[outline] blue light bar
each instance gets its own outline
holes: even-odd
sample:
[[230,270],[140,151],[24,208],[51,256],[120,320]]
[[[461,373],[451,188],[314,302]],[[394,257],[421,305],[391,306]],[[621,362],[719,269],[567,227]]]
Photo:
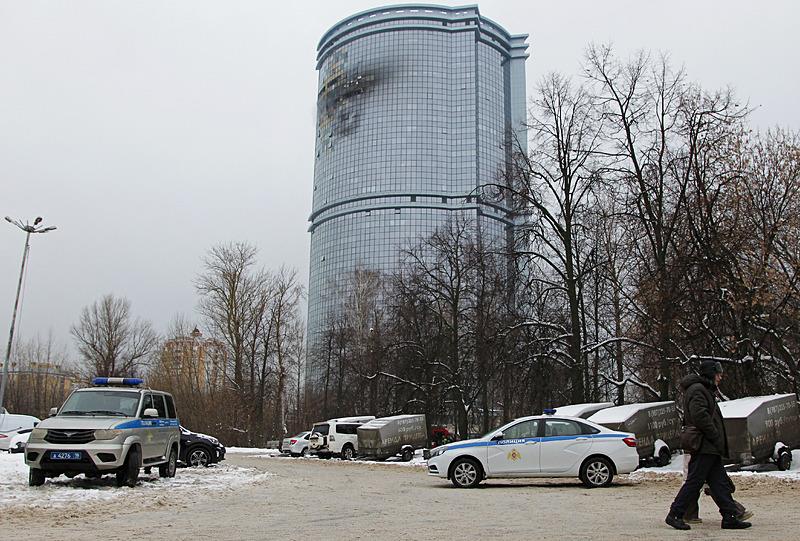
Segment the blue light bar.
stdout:
[[556,413],[556,409],[548,408],[546,409],[544,409],[543,412],[546,415],[552,415]]
[[134,386],[143,384],[143,379],[139,378],[131,378],[109,377],[95,377],[92,381],[92,385],[100,386],[103,385],[127,385]]

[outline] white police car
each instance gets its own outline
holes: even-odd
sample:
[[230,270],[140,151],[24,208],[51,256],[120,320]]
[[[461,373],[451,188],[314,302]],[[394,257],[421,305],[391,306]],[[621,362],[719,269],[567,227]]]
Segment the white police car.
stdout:
[[137,378],[95,378],[92,382],[94,386],[73,391],[59,410],[52,408],[51,415],[31,431],[25,450],[25,462],[30,467],[29,486],[42,486],[46,478],[64,474],[71,477],[82,473],[89,477],[100,477],[104,474],[115,474],[118,486],[134,486],[137,482],[140,468],[158,466],[160,477],[174,477],[179,454],[180,438],[179,423],[173,398],[169,393],[138,387],[144,382]]
[[574,417],[553,415],[554,410],[546,410],[544,415],[526,417],[515,420],[477,439],[454,442],[426,451],[429,475],[450,479],[457,488],[473,488],[486,478],[546,477],[579,477],[588,488],[609,486],[615,474],[631,473],[639,464],[635,435],[628,433],[613,431],[590,421]]

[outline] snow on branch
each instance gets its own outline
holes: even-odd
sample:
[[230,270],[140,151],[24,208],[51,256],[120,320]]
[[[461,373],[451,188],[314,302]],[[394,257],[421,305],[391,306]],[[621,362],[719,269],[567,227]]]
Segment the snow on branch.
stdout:
[[660,397],[660,393],[648,384],[640,381],[631,377],[627,377],[622,380],[618,381],[613,379],[602,373],[597,374],[602,378],[608,383],[617,387],[623,387],[629,383],[651,393],[656,397]]

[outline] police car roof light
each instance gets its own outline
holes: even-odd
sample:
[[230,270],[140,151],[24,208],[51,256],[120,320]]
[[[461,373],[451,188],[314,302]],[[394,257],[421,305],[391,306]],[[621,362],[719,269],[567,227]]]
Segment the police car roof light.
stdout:
[[546,415],[552,415],[556,413],[556,409],[548,408],[546,409],[544,409],[543,412]]
[[131,378],[109,377],[95,377],[92,381],[92,385],[100,386],[103,385],[118,385],[135,386],[143,384],[143,379],[139,378]]

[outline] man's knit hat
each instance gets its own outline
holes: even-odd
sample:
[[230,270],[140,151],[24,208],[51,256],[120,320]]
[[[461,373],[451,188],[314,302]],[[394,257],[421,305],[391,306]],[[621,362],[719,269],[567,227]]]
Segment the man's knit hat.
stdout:
[[721,362],[709,360],[705,360],[701,362],[699,369],[699,373],[701,376],[714,381],[714,378],[717,373],[723,373]]

